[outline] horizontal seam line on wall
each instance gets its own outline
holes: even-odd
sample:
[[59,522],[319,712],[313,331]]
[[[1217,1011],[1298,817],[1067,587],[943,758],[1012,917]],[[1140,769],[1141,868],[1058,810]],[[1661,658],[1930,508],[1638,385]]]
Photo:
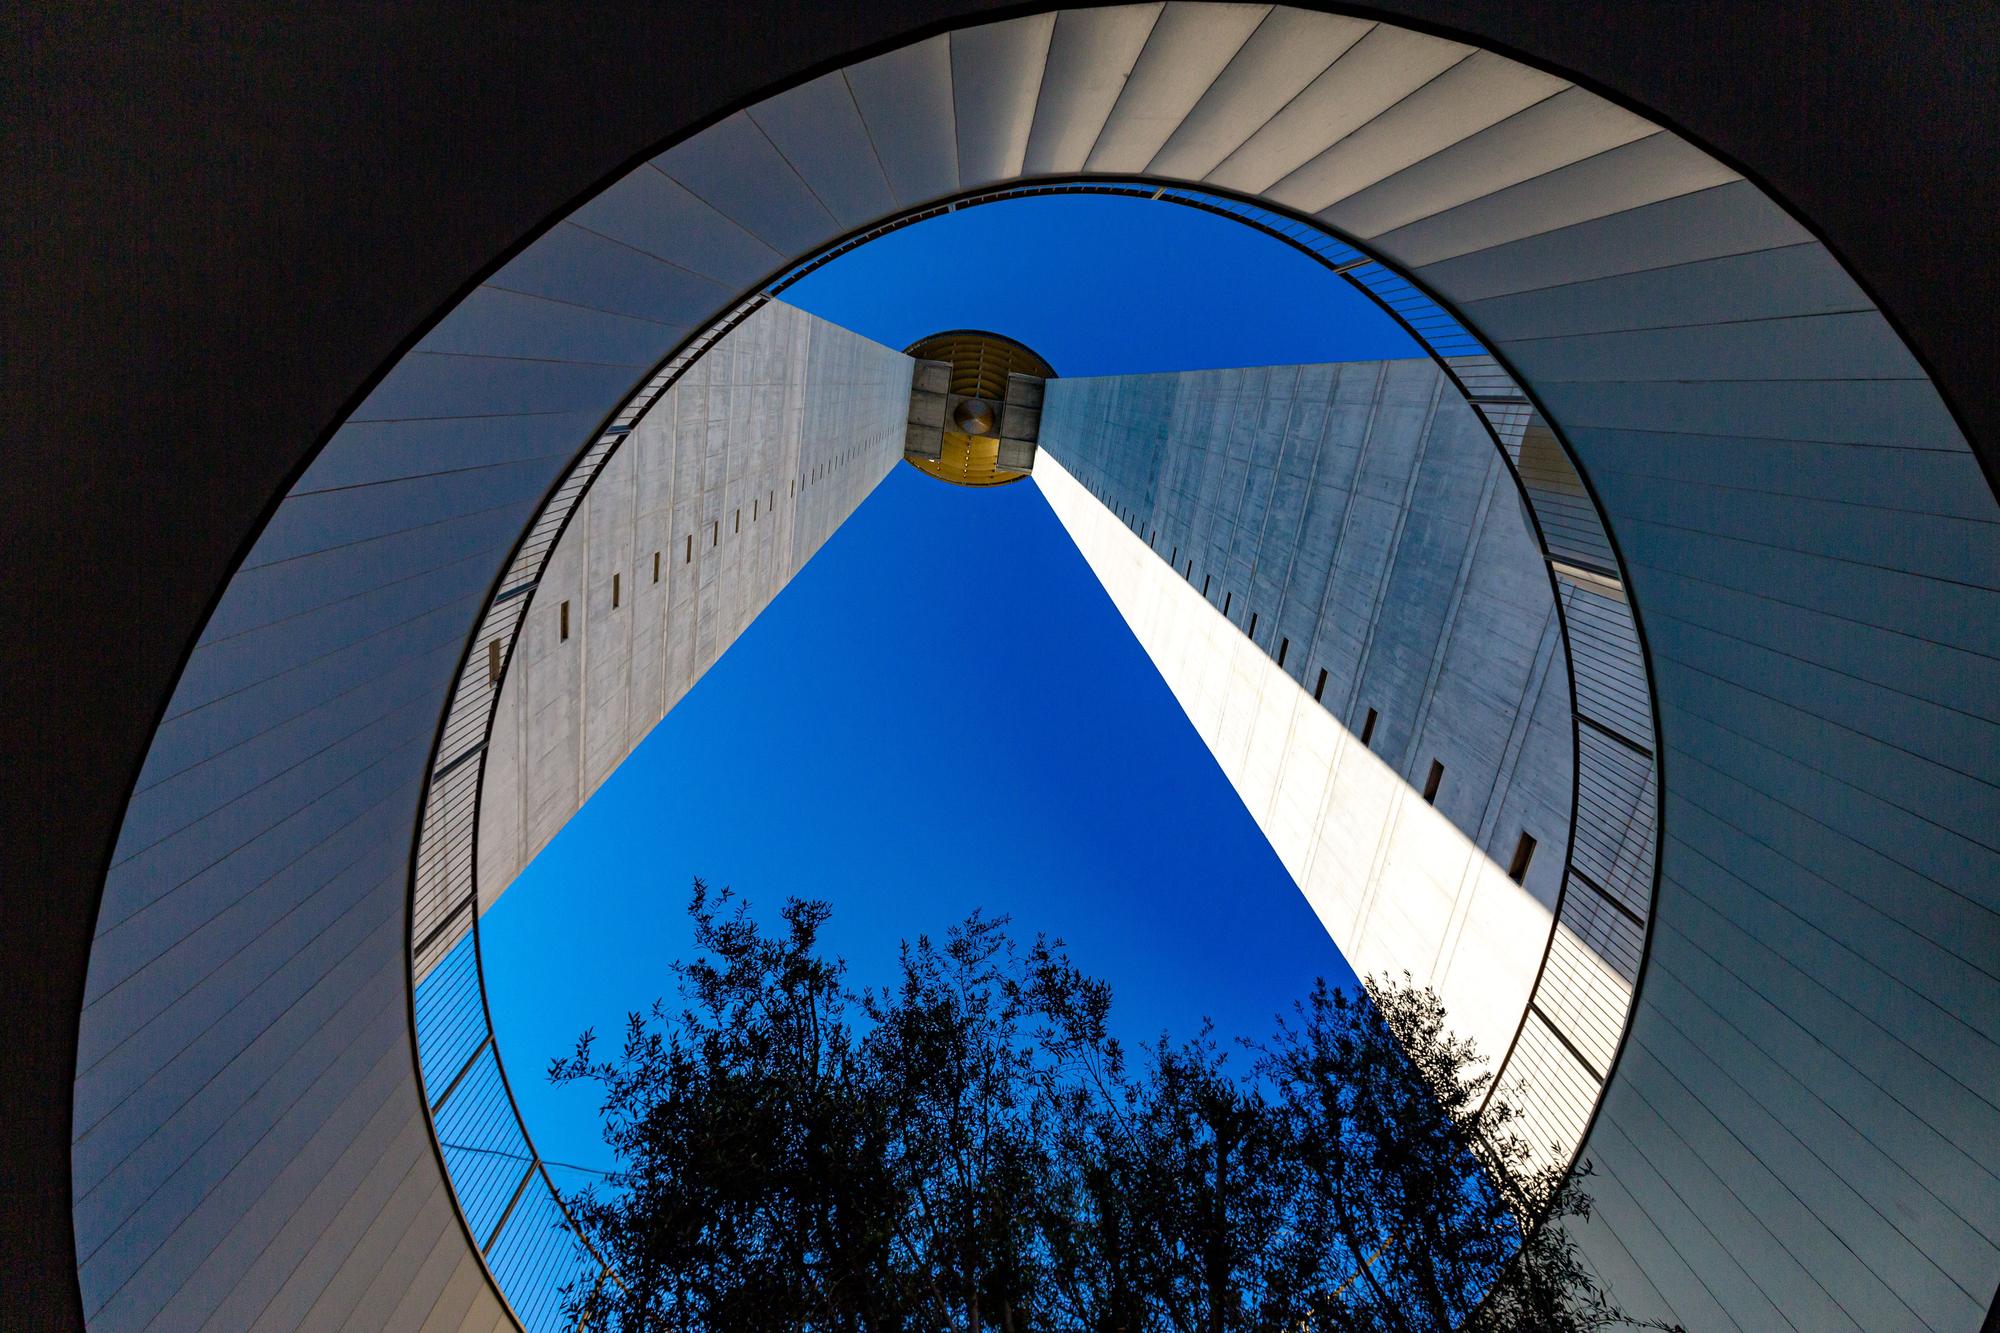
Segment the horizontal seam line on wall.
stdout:
[[615,236],[577,221],[573,217],[564,220],[562,225],[594,237],[677,271],[713,287],[725,297],[733,294],[736,289],[734,285],[722,279],[703,273],[684,264]]
[[[1662,1018],[1692,1049],[1704,1056],[1716,1070],[1805,1153],[1821,1165],[1827,1176],[1849,1192],[1883,1223],[1933,1265],[1941,1276],[1964,1292],[1963,1287],[1931,1259],[1927,1251],[1908,1236],[1835,1166],[1819,1156],[1808,1142],[1792,1130],[1790,1123],[1714,1059],[1710,1050],[1694,1040],[1663,1009]],[[1725,1026],[1773,1067],[1779,1070],[1829,1115],[1843,1124],[1910,1183],[1955,1217],[1957,1212],[1930,1188],[1904,1171],[1898,1159],[1875,1142],[1873,1137],[1836,1108],[1817,1095],[1776,1056],[1754,1040],[1736,1023],[1713,1006],[1697,988],[1676,974],[1674,979]],[[1812,1041],[1854,1071],[1857,1076],[1875,1088],[1948,1144],[1952,1141],[1949,1136],[1891,1093],[1864,1071],[1842,1058],[1839,1053],[1800,1024],[1799,1029]],[[1761,1163],[1761,1155],[1752,1150],[1737,1137],[1722,1114],[1706,1102],[1675,1073],[1672,1064],[1643,1040],[1642,1045],[1666,1073],[1721,1126],[1730,1133],[1747,1156]],[[1747,982],[1732,968],[1697,945],[1692,945],[1717,968],[1743,984],[1762,1002],[1780,1012],[1788,1012]],[[1785,1185],[1786,1193],[1791,1195],[1803,1210],[1815,1218],[1859,1260],[1861,1256],[1829,1225],[1819,1209],[1798,1196],[1789,1186]],[[1894,1288],[1863,1260],[1863,1266],[1894,1295]],[[1686,932],[1675,931],[1692,943]],[[1771,1171],[1772,1178],[1779,1179],[1777,1171]],[[1974,1161],[1975,1168],[1986,1169]]]
[[[157,778],[135,793],[135,803],[138,796],[207,766],[347,698],[356,692],[379,684],[396,673],[435,655],[445,648],[458,646],[463,640],[454,627],[443,639],[411,650],[374,674],[350,684],[333,694],[320,696],[302,709],[279,718],[223,748]],[[391,633],[439,613],[435,610],[386,629],[382,633]],[[364,727],[386,714],[377,714]],[[351,730],[335,740],[356,734]]]
[[517,458],[380,478],[365,481],[309,488],[301,487],[287,493],[286,500],[302,496],[334,494],[358,490],[367,490],[391,485],[539,463],[570,457],[573,451],[566,450],[560,453],[536,454]]
[[[1863,732],[1852,726],[1660,650],[1656,649],[1655,657],[1762,700],[1801,717],[1805,717],[1855,737],[1992,790],[2000,789],[2000,784],[1888,740]],[[1677,701],[1672,707],[1696,717],[1853,790],[1913,816],[1986,851],[2000,855],[2000,846],[1986,843],[1958,829],[1936,821],[1880,791],[1862,787],[1734,728],[1685,703]]]
[[[1893,856],[1881,849],[1862,842],[1804,809],[1771,795],[1739,776],[1718,767],[1682,745],[1673,746],[1676,763],[1691,762],[1741,787],[1754,792],[1792,814],[1848,843],[1898,867],[1973,910],[1991,916],[2000,916],[1994,909],[1928,873]],[[1692,715],[1714,727],[1713,722],[1697,713]],[[1717,728],[1731,735],[1727,728]],[[1825,879],[1824,874],[1815,877]]]
[[[1915,515],[1920,517],[1989,526],[2000,525],[2000,509],[1991,517],[1945,513],[1930,509],[1912,509],[1873,501],[1733,484],[1706,479],[1651,472],[1619,465],[1616,459],[1594,458],[1591,467],[1592,476],[1611,475],[1633,477],[1687,487],[1696,487],[1738,494],[1774,496],[1810,504],[1825,504],[1882,513]],[[1902,450],[1901,452],[1953,452],[1941,450],[1932,451]]]
[[237,575],[277,568],[281,566],[420,532],[427,532],[476,519],[485,518],[520,507],[529,501],[523,498],[488,507],[447,516],[429,523],[417,524],[381,533],[376,533],[276,558],[253,566],[245,565]]
[[[1757,895],[1798,923],[1798,927],[1820,938],[1907,995],[1936,1011],[1940,1016],[1988,1044],[1994,1044],[1930,995],[1909,985],[1871,959],[1865,957],[1768,894]],[[1967,1093],[2000,1113],[2000,1105],[1925,1055],[1918,1048],[1831,987],[1820,985],[1820,989],[1834,1002],[1880,1032],[1892,1042],[1912,1052],[1946,1080],[1956,1084]],[[1707,909],[1785,965],[1792,966],[1811,983],[1819,985],[1818,977],[1793,963],[1789,955],[1744,924],[1743,920],[1700,888],[1692,878],[1676,874],[1673,878],[1676,887],[1700,900]],[[1672,835],[1668,839],[1723,874],[1733,883],[1753,889],[1742,875],[1736,874],[1690,840]],[[1914,931],[1910,932],[1936,947],[1935,942]]]
[[1621,522],[1627,528],[1648,527],[1663,531],[1686,534],[1712,542],[1729,542],[1896,576],[1981,593],[2000,593],[2000,586],[1991,586],[1876,562],[1770,541],[1763,541],[1727,532],[1671,522],[1657,517],[1631,515]]
[[1684,580],[1705,585],[1748,599],[1787,607],[1806,614],[1909,640],[1914,643],[1986,661],[2000,662],[2000,655],[1986,653],[1974,648],[1924,638],[1907,630],[1863,620],[1819,607],[1725,584],[1679,568],[1645,562],[1628,553],[1626,562],[1629,569],[1650,571],[1654,576]]
[[1650,333],[1744,327],[1750,325],[1864,315],[1880,315],[1872,306],[1859,305],[1825,310],[1803,310],[1761,315],[1745,315],[1728,318],[1702,318],[1679,322],[1541,334],[1493,334],[1495,342],[1510,348],[1523,345],[1590,339],[1606,339]]
[[[1851,903],[1854,908],[1879,918],[1880,923],[1904,932],[1913,939],[1964,966],[1987,982],[2000,984],[2000,977],[1979,960],[1956,951],[1950,944],[1884,912],[1848,887],[1731,820],[1727,816],[1684,792],[1670,793],[1669,801],[1690,806],[1712,821]],[[1751,892],[1868,965],[1890,976],[1888,969],[1857,952],[1784,900],[1724,866],[1691,837],[1670,832],[1667,840],[1683,847],[1691,854],[1720,869]],[[1907,983],[1898,983],[1949,1017],[1953,1011],[1941,1001]],[[1674,876],[1681,887],[1688,887],[1681,877]]]

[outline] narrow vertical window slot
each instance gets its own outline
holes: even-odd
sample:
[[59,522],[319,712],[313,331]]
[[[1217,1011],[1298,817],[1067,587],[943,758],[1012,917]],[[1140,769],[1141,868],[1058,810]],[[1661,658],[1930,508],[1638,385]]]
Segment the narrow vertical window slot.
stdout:
[[1323,701],[1323,696],[1328,680],[1328,669],[1322,668],[1319,672],[1314,692],[1314,698],[1317,703]]
[[686,539],[686,550],[684,559],[684,563],[691,563],[692,555],[692,535],[690,534]]
[[656,551],[653,553],[652,576],[652,581],[656,584],[660,581],[661,575],[661,552]]
[[1191,559],[1186,566],[1186,575],[1187,579],[1191,584],[1192,580],[1192,567],[1193,563]]
[[611,604],[613,609],[617,609],[620,605],[621,599],[621,575],[615,572],[612,577],[612,599]]
[[566,600],[560,603],[559,622],[559,641],[567,641],[570,635],[570,603]]
[[1524,829],[1520,834],[1508,871],[1509,879],[1518,884],[1524,883],[1527,871],[1537,845],[1537,840]]
[[1233,594],[1225,591],[1225,601],[1223,609],[1224,616],[1229,616]]
[[1178,564],[1178,548],[1176,543],[1171,550],[1169,563],[1172,565]]
[[1423,791],[1423,799],[1428,803],[1434,804],[1444,772],[1443,764],[1434,759],[1431,763]]
[[502,646],[498,638],[489,641],[488,663],[490,683],[496,684],[501,680],[502,658]]
[[712,547],[719,545],[719,520],[712,520]]
[[733,531],[740,534],[741,524],[741,515],[739,506],[734,512]]
[[1368,708],[1360,735],[1360,741],[1365,746],[1370,744],[1377,720],[1377,711],[1372,708]]
[[1282,668],[1285,664],[1288,653],[1289,645],[1289,639],[1282,636],[1278,654],[1277,661],[1278,666]]
[[1258,614],[1253,612],[1251,614],[1247,632],[1249,637],[1255,638],[1258,620]]
[[1206,598],[1208,595],[1212,575],[1205,575],[1202,587],[1202,595]]

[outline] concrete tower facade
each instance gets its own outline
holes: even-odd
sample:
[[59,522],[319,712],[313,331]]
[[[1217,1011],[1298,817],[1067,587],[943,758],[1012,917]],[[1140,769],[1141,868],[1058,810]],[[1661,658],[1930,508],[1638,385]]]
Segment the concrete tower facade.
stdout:
[[913,365],[910,358],[775,300],[761,305],[696,362],[648,409],[590,484],[533,590],[488,743],[479,816],[478,854],[483,911],[790,580],[902,456]]
[[1359,974],[1410,975],[1438,987],[1458,1028],[1496,1061],[1512,1044],[1551,933],[1568,845],[1574,771],[1568,666],[1550,579],[1509,473],[1484,424],[1435,364],[1427,359],[1050,382],[1035,481],[1341,951]]

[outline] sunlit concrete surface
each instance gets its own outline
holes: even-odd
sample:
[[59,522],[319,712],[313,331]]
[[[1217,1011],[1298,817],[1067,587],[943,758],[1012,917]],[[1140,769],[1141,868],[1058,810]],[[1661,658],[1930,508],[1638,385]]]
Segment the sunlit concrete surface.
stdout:
[[[1429,359],[1050,382],[1041,460],[1034,480],[1337,945],[1358,974],[1411,975],[1438,988],[1458,1027],[1497,1063],[1512,1044],[1545,954],[1568,846],[1573,770],[1569,684],[1551,583],[1502,459],[1476,416]],[[1506,876],[1520,833],[1538,840],[1523,886]],[[1420,796],[1432,762],[1445,766],[1434,805]],[[1371,709],[1370,743],[1357,740]]]

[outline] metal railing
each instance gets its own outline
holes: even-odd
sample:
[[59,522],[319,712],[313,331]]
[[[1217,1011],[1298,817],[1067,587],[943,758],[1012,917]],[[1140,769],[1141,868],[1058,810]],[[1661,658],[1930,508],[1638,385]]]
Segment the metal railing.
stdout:
[[581,452],[518,544],[466,651],[429,768],[413,862],[409,941],[415,1041],[430,1123],[466,1231],[519,1324],[533,1333],[567,1328],[562,1289],[585,1290],[617,1276],[582,1238],[520,1116],[493,1036],[478,939],[477,826],[486,746],[527,603],[568,522],[598,473],[642,417],[693,363],[764,303],[810,272],[885,233],[961,208],[1042,194],[1089,193],[1138,197],[1229,216],[1311,255],[1388,311],[1422,344],[1484,421],[1520,486],[1550,571],[1570,663],[1577,770],[1570,851],[1550,937],[1526,1014],[1500,1065],[1496,1087],[1520,1088],[1525,1125],[1549,1162],[1571,1163],[1579,1150],[1623,1040],[1644,958],[1656,877],[1659,802],[1650,688],[1640,634],[1602,516],[1557,433],[1485,344],[1408,278],[1315,224],[1226,196],[1153,182],[1090,181],[988,190],[924,208],[849,237],[781,273],[690,340],[646,380]]

